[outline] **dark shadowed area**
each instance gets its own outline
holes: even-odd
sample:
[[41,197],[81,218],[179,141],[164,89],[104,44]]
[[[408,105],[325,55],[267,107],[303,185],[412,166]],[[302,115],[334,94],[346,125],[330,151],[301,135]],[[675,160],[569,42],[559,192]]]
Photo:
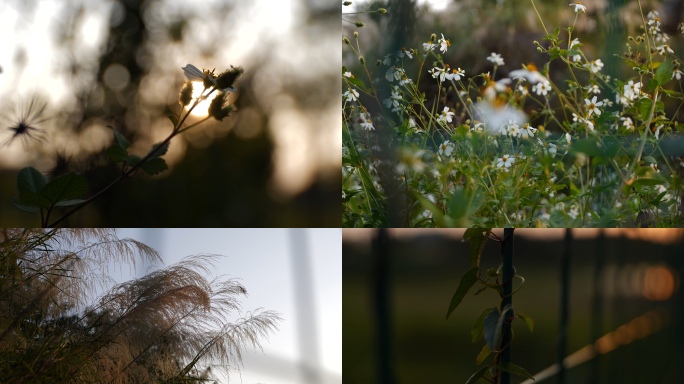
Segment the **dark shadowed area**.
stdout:
[[[346,383],[381,383],[464,382],[479,369],[476,359],[485,341],[471,342],[471,329],[484,309],[497,306],[500,301],[499,295],[490,289],[474,297],[477,286],[473,287],[458,308],[446,319],[447,310],[461,278],[469,268],[469,242],[461,241],[462,235],[452,236],[445,232],[404,230],[389,231],[383,246],[378,240],[379,230],[350,229],[343,232],[343,367]],[[683,316],[681,279],[684,274],[684,233],[680,230],[640,230],[627,233],[574,230],[568,263],[568,318],[565,357],[596,341],[598,357],[568,369],[565,374],[566,383],[677,383],[684,381],[684,356],[681,351]],[[513,321],[513,338],[511,346],[511,362],[525,368],[532,376],[557,362],[560,323],[561,279],[561,257],[564,251],[563,237],[556,232],[537,229],[526,232],[516,229],[514,244],[514,264],[516,273],[526,279],[524,285],[513,297],[513,308],[534,318],[533,333],[520,318]],[[501,262],[500,246],[489,240],[482,256],[482,267],[497,267]],[[538,382],[557,383],[558,375]],[[521,383],[523,379],[513,376],[511,383]]]

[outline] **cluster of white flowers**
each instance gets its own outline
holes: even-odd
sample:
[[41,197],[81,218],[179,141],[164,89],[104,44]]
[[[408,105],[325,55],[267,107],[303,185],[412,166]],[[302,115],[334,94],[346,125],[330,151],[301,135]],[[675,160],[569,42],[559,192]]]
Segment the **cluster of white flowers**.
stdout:
[[537,83],[533,88],[534,92],[539,96],[546,96],[551,89],[551,86],[549,81],[545,81],[543,82]]
[[401,106],[400,101],[403,100],[398,86],[394,86],[392,90],[390,98],[384,99],[383,102],[387,108],[391,108],[391,112],[397,113],[401,111]]
[[375,129],[372,122],[370,115],[366,113],[360,113],[358,118],[358,122],[361,126],[363,128],[368,131],[374,130]]
[[435,67],[427,71],[432,75],[433,78],[439,79],[440,83],[446,80],[452,80],[457,81],[461,79],[461,76],[465,76],[465,72],[461,68],[450,70],[448,66],[444,68]]
[[[594,131],[594,125],[593,121],[589,120],[589,118],[584,118],[580,116],[575,113],[572,113],[573,119],[573,121],[578,123],[582,126],[586,126],[587,127],[589,131]],[[570,138],[569,137],[566,133],[566,139]],[[567,142],[570,143],[570,141]]]
[[623,126],[624,126],[626,130],[631,131],[635,129],[634,123],[630,117],[622,117],[619,119],[623,122]]
[[450,40],[446,39],[442,33],[441,35],[441,39],[438,41],[440,45],[440,50],[442,53],[446,53],[447,51],[447,49],[451,44]]
[[593,74],[597,73],[603,68],[604,64],[600,59],[599,59],[591,61],[585,64],[584,63],[584,67],[589,69]]
[[497,167],[506,169],[511,167],[511,166],[515,161],[515,157],[511,155],[507,154],[506,154],[499,158],[497,160]]
[[427,52],[430,51],[436,47],[436,44],[435,44],[431,42],[426,42],[421,45],[423,45],[423,49]]
[[[661,25],[659,17],[659,13],[656,11],[651,11],[647,14],[648,24],[648,34],[654,37],[656,43],[664,44],[671,38],[667,34],[662,32],[660,28]],[[655,48],[658,50],[660,54],[665,54],[660,52],[659,47]],[[670,51],[669,46],[665,45]]]
[[539,138],[537,138],[537,140],[540,146],[554,158],[557,152],[557,145],[552,143],[548,143],[543,141]]
[[529,123],[526,123],[521,127],[520,132],[520,137],[525,138],[529,138],[534,137],[534,136],[537,131],[537,129],[529,125]]
[[587,118],[591,116],[592,114],[601,115],[601,110],[597,107],[603,106],[603,102],[601,101],[597,101],[597,97],[595,96],[591,99],[593,100],[585,99],[585,104],[588,112],[587,114]]
[[344,93],[342,97],[346,97],[346,101],[349,102],[354,101],[358,101],[359,93],[354,89],[350,89]]
[[411,51],[405,48],[401,48],[401,50],[397,52],[397,60],[406,56],[410,59],[414,58],[413,57]]
[[[572,40],[569,45],[569,50],[572,50],[580,45],[580,42],[578,38],[576,38]],[[581,61],[582,57],[580,56],[582,55],[576,54],[574,56],[573,54],[572,60],[573,62],[577,62]]]
[[449,111],[449,107],[444,107],[443,111],[440,114],[437,118],[437,122],[444,124],[451,123],[452,119],[455,114],[454,113]]
[[575,7],[574,11],[577,13],[583,12],[582,13],[586,12],[586,6],[582,5],[579,1],[575,3],[568,4],[572,7]]
[[492,52],[488,58],[487,56],[487,60],[491,62],[495,65],[498,66],[502,66],[504,65],[504,61],[501,55],[497,53]]
[[630,106],[634,100],[638,99],[642,94],[641,90],[642,84],[640,81],[635,83],[632,79],[626,84],[624,84],[623,89],[623,94],[616,94],[616,102],[620,103],[626,106]]
[[440,144],[438,152],[441,155],[449,157],[451,156],[453,152],[455,147],[454,144],[449,142],[449,140],[447,140]]

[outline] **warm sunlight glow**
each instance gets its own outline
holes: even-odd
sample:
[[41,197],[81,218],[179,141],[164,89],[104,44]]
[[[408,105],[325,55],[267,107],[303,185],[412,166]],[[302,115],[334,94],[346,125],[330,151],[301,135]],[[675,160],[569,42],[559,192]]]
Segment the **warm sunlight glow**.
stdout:
[[[208,110],[211,103],[211,97],[202,101],[192,110],[191,115],[198,117],[206,117],[208,114]],[[193,82],[193,101],[185,108],[188,108],[193,105],[195,100],[200,97],[204,90],[204,86],[198,82]],[[214,96],[213,94],[210,96]]]
[[665,266],[660,265],[647,268],[645,274],[643,282],[642,293],[646,299],[654,301],[664,301],[669,299],[674,293],[676,285],[676,279],[672,270]]

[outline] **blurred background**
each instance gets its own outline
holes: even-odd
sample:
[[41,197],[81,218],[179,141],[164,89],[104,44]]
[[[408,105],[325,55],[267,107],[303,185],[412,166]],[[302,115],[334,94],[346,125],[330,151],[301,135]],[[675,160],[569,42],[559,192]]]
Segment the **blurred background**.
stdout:
[[[342,384],[341,231],[337,229],[120,229],[118,233],[119,238],[133,238],[158,250],[166,266],[177,262],[183,257],[199,254],[216,254],[223,255],[212,277],[223,275],[239,279],[247,290],[248,296],[239,298],[243,311],[253,311],[261,307],[279,312],[283,319],[277,331],[262,341],[263,351],[247,348],[243,354],[243,368],[241,372],[233,372],[230,378],[221,378],[221,383],[264,384]],[[135,272],[140,277],[158,267],[138,264]],[[113,276],[120,282],[136,277],[125,269],[120,276]]]
[[[118,168],[108,165],[102,153],[113,141],[112,126],[131,140],[133,153],[143,154],[170,133],[172,126],[166,115],[179,113],[178,93],[185,79],[181,68],[188,63],[220,72],[233,66],[243,66],[246,72],[237,82],[238,91],[233,100],[239,112],[220,122],[213,120],[174,138],[168,153],[164,156],[171,169],[153,178],[141,174],[120,184],[69,219],[65,226],[159,226],[170,227],[283,226],[338,227],[340,218],[340,187],[339,168],[341,162],[339,52],[339,12],[337,5],[323,0],[252,1],[220,0],[2,0],[0,6],[0,144],[0,194],[0,223],[4,226],[37,226],[38,218],[14,209],[9,202],[16,196],[17,170],[30,165],[53,177],[69,171],[86,172],[93,194],[118,175]],[[11,130],[28,112],[28,122],[43,130],[44,142],[13,140]],[[31,100],[47,101],[45,113],[37,114],[37,101],[31,109]],[[189,123],[203,118],[201,113],[190,117]]]
[[[566,383],[679,383],[684,381],[684,354],[679,344],[684,338],[684,308],[681,281],[684,271],[684,230],[672,229],[574,229],[569,247],[564,243],[565,229],[515,229],[514,264],[517,273],[527,280],[513,298],[513,307],[535,319],[534,333],[530,331],[521,320],[514,321],[511,361],[534,375],[557,362],[561,313],[562,271],[567,274],[568,313],[565,356],[594,343],[604,353],[565,372]],[[462,242],[464,230],[375,229],[343,229],[343,352],[345,379],[349,383],[465,382],[478,368],[475,360],[485,342],[471,343],[471,329],[482,310],[499,305],[500,297],[490,289],[474,297],[475,287],[446,321],[446,313],[461,276],[469,269],[469,242]],[[482,267],[497,267],[501,262],[500,245],[489,240],[482,256]],[[553,376],[542,382],[559,383],[558,376]],[[562,268],[565,253],[568,267]],[[514,384],[524,381],[512,376]]]
[[[546,33],[542,25],[542,21],[550,33],[558,26],[561,40],[567,39],[566,28],[572,26],[577,15],[573,36],[583,44],[582,49],[589,60],[601,59],[605,66],[601,72],[621,79],[634,77],[638,75],[623,59],[629,36],[635,37],[643,32],[639,3],[635,0],[600,0],[583,3],[587,9],[585,14],[576,15],[570,1],[534,0],[539,17],[530,1],[478,0],[412,0],[386,1],[358,1],[343,9],[343,14],[382,7],[389,9],[385,16],[376,13],[345,16],[347,20],[360,20],[366,24],[362,29],[350,23],[343,23],[345,36],[353,40],[352,32],[358,31],[360,44],[365,58],[373,71],[375,61],[402,48],[416,48],[423,54],[422,43],[429,41],[432,32],[439,38],[441,32],[452,44],[444,55],[444,62],[464,70],[467,78],[493,70],[493,64],[485,59],[493,52],[500,53],[506,63],[497,69],[495,81],[505,76],[511,71],[521,69],[523,64],[534,63],[540,70],[548,60],[548,54],[538,52],[533,41],[549,46],[543,39]],[[659,11],[662,31],[672,37],[667,42],[675,52],[681,52],[684,44],[677,27],[682,20],[682,3],[677,0],[642,0],[643,18],[652,10]],[[550,64],[551,79],[558,85],[570,76],[566,65],[559,59]],[[425,69],[421,75],[421,89],[428,94],[427,100],[433,99],[429,96],[437,91],[437,83]],[[349,49],[343,48],[343,63],[354,73],[360,73],[361,67],[355,54]],[[417,84],[416,72],[419,68],[416,60],[402,60],[408,76]],[[454,103],[455,95],[447,95],[440,105]],[[576,71],[577,81],[586,82],[587,74]],[[382,68],[375,77],[383,76],[386,68]],[[433,60],[429,59],[426,66],[430,67]]]

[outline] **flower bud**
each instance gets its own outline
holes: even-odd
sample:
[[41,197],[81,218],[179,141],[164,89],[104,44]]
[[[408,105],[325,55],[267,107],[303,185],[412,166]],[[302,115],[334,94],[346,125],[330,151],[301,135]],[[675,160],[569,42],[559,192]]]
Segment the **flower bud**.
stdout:
[[179,94],[179,102],[182,106],[186,106],[192,101],[193,86],[191,81],[187,81],[183,86]]
[[388,11],[384,8],[378,8],[377,12],[381,14],[386,14],[387,12]]
[[343,37],[343,42],[348,45],[350,45],[350,41],[347,37]]
[[226,94],[220,91],[214,98],[211,103],[208,110],[209,115],[215,118],[216,120],[221,121],[230,114],[234,108],[232,105],[225,105],[225,98]]
[[216,84],[217,88],[224,91],[229,90],[235,92],[236,90],[233,85],[237,79],[245,70],[241,67],[232,67],[231,69],[226,71],[219,75],[219,76],[216,80]]

